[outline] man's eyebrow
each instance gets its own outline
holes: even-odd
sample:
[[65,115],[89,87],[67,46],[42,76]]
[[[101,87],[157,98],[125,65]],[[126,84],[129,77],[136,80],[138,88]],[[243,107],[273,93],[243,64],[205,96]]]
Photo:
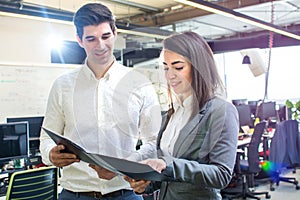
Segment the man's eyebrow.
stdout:
[[[103,33],[102,36],[108,36],[112,34],[111,32],[105,32],[107,33]],[[90,39],[96,37],[94,36],[86,36],[85,39]]]
[[107,32],[103,34],[101,34],[105,36],[113,34],[111,32]]

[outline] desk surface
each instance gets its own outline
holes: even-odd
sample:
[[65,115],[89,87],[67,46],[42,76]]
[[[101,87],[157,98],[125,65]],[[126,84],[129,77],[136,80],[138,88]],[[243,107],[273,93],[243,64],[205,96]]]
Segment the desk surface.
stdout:
[[241,140],[238,140],[238,147],[241,147],[246,145],[250,143],[251,139],[251,137],[248,137]]
[[[252,134],[247,134],[247,136],[245,138],[241,139],[238,140],[238,147],[241,147],[250,143]],[[275,129],[271,129],[273,130],[269,130],[269,132],[265,133],[262,135],[263,139],[271,139],[274,135]],[[239,133],[239,138],[244,137],[242,136],[246,134],[242,133]]]

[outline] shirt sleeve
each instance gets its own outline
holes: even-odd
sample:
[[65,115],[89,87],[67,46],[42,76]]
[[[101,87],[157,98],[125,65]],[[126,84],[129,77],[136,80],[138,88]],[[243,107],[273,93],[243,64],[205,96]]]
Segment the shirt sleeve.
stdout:
[[133,153],[129,158],[137,161],[144,160],[148,158],[152,158],[157,157],[156,144],[157,137],[161,124],[162,117],[161,116],[161,108],[158,99],[158,97],[153,85],[149,81],[149,84],[142,87],[141,91],[143,98],[143,105],[140,111],[139,122],[139,133],[142,144],[139,150]]
[[[49,96],[45,115],[43,123],[43,127],[44,127],[57,133],[62,133],[63,131],[64,124],[63,123],[63,116],[61,107],[62,103],[61,96],[60,88],[58,82],[56,81],[53,85],[50,92]],[[47,165],[52,165],[51,160],[50,162],[49,154],[51,150],[54,146],[56,146],[55,142],[49,137],[45,131],[41,130],[40,141],[40,150],[42,158],[43,163]]]

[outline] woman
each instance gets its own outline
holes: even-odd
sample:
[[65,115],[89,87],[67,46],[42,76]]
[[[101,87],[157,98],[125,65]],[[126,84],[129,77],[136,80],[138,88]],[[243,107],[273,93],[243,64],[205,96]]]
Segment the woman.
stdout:
[[[213,54],[210,48],[204,39],[197,34],[192,32],[184,32],[186,33],[177,34],[164,39],[162,53],[165,76],[167,80],[169,89],[174,93],[172,105],[171,112],[164,117],[164,122],[158,136],[157,146],[158,152],[158,159],[150,159],[142,161],[158,171],[163,171],[178,181],[174,182],[162,182],[160,188],[159,199],[165,199],[169,200],[178,199],[215,199],[222,199],[220,189],[224,188],[230,182],[235,162],[238,134],[238,116],[235,107],[230,103],[220,98],[223,90],[222,84],[213,58]],[[144,180],[135,180],[125,177],[130,183],[135,192],[140,193],[144,192],[147,186],[149,187],[150,181]]]

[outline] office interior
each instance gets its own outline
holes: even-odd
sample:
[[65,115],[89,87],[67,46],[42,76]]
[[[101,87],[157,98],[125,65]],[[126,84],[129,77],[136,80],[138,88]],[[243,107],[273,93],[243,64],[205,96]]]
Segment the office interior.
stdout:
[[[104,0],[91,2],[100,2],[108,6],[116,17],[118,32],[118,38],[115,45],[115,59],[128,67],[141,71],[151,80],[157,91],[162,110],[168,109],[166,90],[166,84],[160,63],[159,54],[161,47],[161,40],[171,34],[186,31],[195,31],[205,38],[213,50],[217,66],[227,92],[227,99],[236,105],[239,112],[241,126],[249,126],[247,130],[240,128],[240,133],[253,131],[256,120],[267,120],[267,128],[276,129],[277,122],[297,118],[297,108],[288,108],[286,104],[288,99],[295,107],[300,99],[298,92],[298,76],[300,72],[298,57],[300,49],[300,0],[196,0],[188,1],[170,0],[158,1],[137,0],[133,1]],[[16,151],[14,155],[7,155],[7,159],[1,157],[1,174],[7,174],[5,170],[13,170],[8,173],[42,165],[38,151],[39,135],[36,131],[41,125],[46,106],[47,98],[53,81],[62,74],[77,67],[83,62],[85,55],[82,49],[78,45],[75,38],[75,30],[72,23],[72,15],[81,5],[92,1],[82,0],[55,0],[49,1],[27,0],[0,0],[0,41],[1,45],[0,62],[0,128],[3,133],[8,130],[9,134],[14,134],[15,126],[21,126],[26,129],[28,134],[25,138],[26,151]],[[213,8],[221,7],[223,12],[233,11],[243,18],[250,19],[256,23],[241,21],[233,16],[226,16],[201,9],[186,3],[203,3],[207,6],[213,4]],[[242,63],[245,56],[249,57],[250,63]],[[1,180],[7,180],[5,176]],[[272,199],[276,198],[273,194]]]

